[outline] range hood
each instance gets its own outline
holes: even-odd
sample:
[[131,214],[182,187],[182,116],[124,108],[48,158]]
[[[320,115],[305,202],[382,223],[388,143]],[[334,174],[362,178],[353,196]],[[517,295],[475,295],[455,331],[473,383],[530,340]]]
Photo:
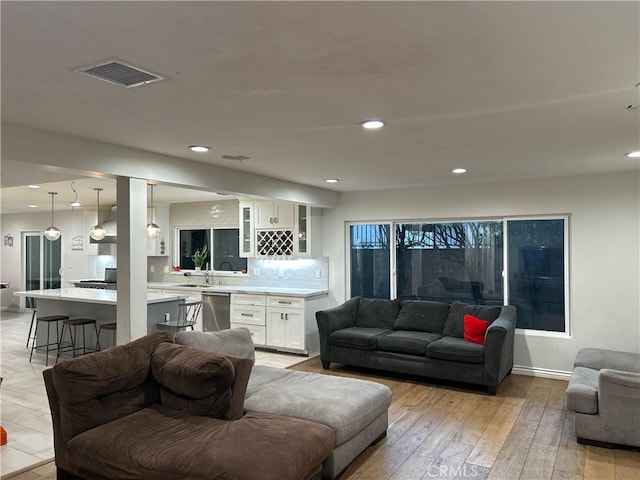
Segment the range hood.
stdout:
[[101,225],[105,228],[106,234],[104,238],[100,240],[96,240],[90,237],[90,243],[93,244],[105,245],[110,244],[117,244],[117,205],[111,206],[111,212],[109,220],[104,221]]

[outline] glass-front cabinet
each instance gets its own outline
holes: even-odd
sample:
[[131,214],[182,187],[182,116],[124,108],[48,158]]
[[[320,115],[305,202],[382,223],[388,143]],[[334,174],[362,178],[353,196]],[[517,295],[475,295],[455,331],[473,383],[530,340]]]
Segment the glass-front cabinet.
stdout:
[[255,256],[253,214],[253,206],[252,202],[240,202],[239,207],[240,247],[240,251],[239,253],[240,257],[251,257]]
[[[271,202],[247,202],[239,202],[240,246],[240,257],[247,257],[262,256],[309,257],[313,256],[312,247],[317,250],[318,245],[314,246],[312,239],[312,227],[314,237],[318,234],[320,226],[319,219],[311,219],[319,214],[319,210],[303,204],[282,204]],[[259,216],[263,217],[261,222]]]
[[294,254],[301,256],[305,256],[309,254],[309,215],[311,208],[306,205],[296,205],[296,230],[294,250]]

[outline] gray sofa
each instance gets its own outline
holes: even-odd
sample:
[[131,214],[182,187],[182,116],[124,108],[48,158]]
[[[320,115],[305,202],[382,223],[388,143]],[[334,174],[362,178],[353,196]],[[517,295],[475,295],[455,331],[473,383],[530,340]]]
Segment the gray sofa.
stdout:
[[[384,385],[368,381],[317,374],[259,365],[254,365],[251,371],[244,401],[245,412],[292,417],[328,426],[333,430],[335,443],[331,454],[323,463],[321,477],[331,479],[337,477],[352,461],[370,445],[385,436],[388,424],[388,411],[392,397],[390,389]],[[177,343],[216,353],[255,360],[255,351],[249,330],[245,328],[235,328],[218,332],[205,332],[189,331],[177,333],[174,339]]]
[[612,448],[615,444],[640,447],[640,354],[593,348],[580,349],[575,359],[573,372],[566,393],[566,406],[568,410],[575,412],[575,431],[578,442]]
[[[405,301],[356,297],[335,308],[316,312],[320,341],[320,352],[323,368],[329,368],[331,362],[348,365],[469,383],[485,386],[490,394],[496,394],[497,386],[512,370],[516,309],[512,306],[494,306],[472,305],[456,302],[450,305],[438,302],[409,300]],[[483,345],[464,340],[464,318],[467,314],[489,322]]]

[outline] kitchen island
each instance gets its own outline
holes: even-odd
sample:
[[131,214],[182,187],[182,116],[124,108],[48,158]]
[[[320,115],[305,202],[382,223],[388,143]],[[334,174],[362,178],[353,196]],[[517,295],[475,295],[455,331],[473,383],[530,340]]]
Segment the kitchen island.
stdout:
[[[20,291],[13,294],[22,297],[31,297],[36,299],[38,316],[61,315],[67,315],[72,318],[82,317],[95,319],[98,324],[116,322],[117,291],[109,290],[77,288]],[[163,322],[167,313],[171,319],[176,319],[178,314],[178,305],[184,301],[185,295],[147,292],[147,333],[157,329],[157,323]],[[38,336],[38,343],[43,343],[46,336],[46,329],[39,327]],[[92,330],[91,337],[86,338],[89,344],[95,344],[95,336]],[[111,346],[111,338],[100,338],[105,344]],[[53,335],[55,326],[51,325]]]

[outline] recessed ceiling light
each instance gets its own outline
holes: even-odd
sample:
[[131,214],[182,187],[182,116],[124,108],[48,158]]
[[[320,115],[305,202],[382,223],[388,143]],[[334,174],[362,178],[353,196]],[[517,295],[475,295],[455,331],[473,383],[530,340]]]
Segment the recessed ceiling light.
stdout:
[[362,122],[361,121],[361,126],[366,129],[377,129],[381,128],[385,125],[383,121],[374,119],[370,120],[366,120]]
[[27,188],[33,189],[37,189],[41,188],[40,185],[32,184],[28,185],[27,184]]
[[29,203],[28,208],[38,208],[38,206],[34,204],[30,204]]
[[70,206],[75,207],[80,207],[81,205],[81,203],[77,201],[72,201],[74,202],[70,202]]
[[325,179],[325,182],[328,183],[338,183],[339,181],[339,179],[331,178]]
[[640,158],[640,151],[635,151],[625,154],[627,157],[634,158]]
[[210,149],[210,147],[202,145],[192,145],[189,147],[192,151],[200,153],[208,152]]
[[464,168],[456,168],[452,170],[452,173],[457,174],[462,174],[467,172],[468,171]]

